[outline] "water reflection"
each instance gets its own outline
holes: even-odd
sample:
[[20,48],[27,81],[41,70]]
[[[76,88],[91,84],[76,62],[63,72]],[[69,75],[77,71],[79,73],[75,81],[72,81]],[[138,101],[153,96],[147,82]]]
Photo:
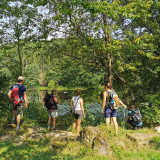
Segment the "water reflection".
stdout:
[[[101,103],[101,97],[102,91],[100,90],[95,90],[89,89],[87,90],[82,90],[81,96],[83,99],[85,104],[86,103],[90,103],[92,102]],[[75,95],[75,91],[73,90],[63,90],[59,91],[56,91],[56,94],[59,101],[59,104],[67,103],[69,102],[70,104],[71,98]],[[29,102],[33,101],[38,102],[42,101],[43,97],[44,98],[46,91],[44,90],[35,90],[37,89],[31,90],[31,89],[27,91],[27,95],[28,99]],[[48,91],[49,94],[52,91]]]
[[[100,90],[83,90],[81,96],[84,100],[84,105],[85,111],[92,114],[97,117],[100,116],[101,107],[102,101],[102,91]],[[56,94],[59,101],[58,108],[58,110],[59,116],[63,116],[69,113],[70,113],[71,108],[70,107],[70,102],[75,93],[75,91],[71,90],[64,90],[60,91],[57,91]],[[34,105],[41,107],[43,111],[46,110],[44,103],[42,100],[44,97],[46,93],[46,91],[42,90],[28,90],[27,93],[28,98],[28,102]],[[117,115],[118,121],[122,121],[126,119],[127,111],[121,106],[120,106],[117,111],[118,117]],[[102,115],[101,115],[102,117],[104,116]],[[48,93],[50,93],[49,91]]]

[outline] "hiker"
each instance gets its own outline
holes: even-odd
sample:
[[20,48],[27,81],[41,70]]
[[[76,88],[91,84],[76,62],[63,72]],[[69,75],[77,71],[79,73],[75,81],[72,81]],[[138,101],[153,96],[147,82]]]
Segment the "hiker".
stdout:
[[103,93],[103,101],[102,105],[101,114],[103,114],[103,109],[104,111],[104,115],[106,120],[106,124],[107,130],[108,130],[110,122],[110,118],[113,122],[116,136],[118,133],[118,125],[116,117],[117,115],[117,111],[116,111],[119,105],[119,100],[118,96],[114,90],[113,91],[112,86],[110,82],[107,82],[105,85],[105,91]]
[[142,117],[139,110],[136,110],[134,105],[133,104],[130,108],[130,110],[128,112],[128,118],[127,122],[135,129],[141,129],[139,128],[143,125],[142,118]]
[[24,82],[24,78],[23,76],[19,76],[18,79],[18,83],[14,84],[10,89],[8,93],[8,97],[10,98],[10,102],[13,106],[12,111],[12,119],[11,123],[14,124],[15,122],[15,118],[16,112],[17,110],[17,121],[16,130],[19,130],[20,128],[20,124],[21,116],[23,116],[23,112],[24,108],[27,108],[27,99],[26,88],[23,84]]
[[[51,92],[51,94],[49,94],[46,92],[45,98],[43,100],[45,103],[46,109],[47,107],[48,115],[48,129],[51,130],[55,129],[56,123],[56,119],[58,116],[58,111],[57,113],[58,105],[57,107],[58,101],[56,96],[56,92],[54,88]],[[51,123],[52,120],[52,125]]]
[[74,116],[75,120],[75,122],[73,124],[73,129],[74,131],[76,127],[77,132],[75,133],[79,134],[80,130],[81,121],[84,117],[85,119],[85,114],[83,104],[83,100],[80,96],[81,92],[78,88],[76,91],[76,96],[73,97],[71,101],[71,105],[72,115]]

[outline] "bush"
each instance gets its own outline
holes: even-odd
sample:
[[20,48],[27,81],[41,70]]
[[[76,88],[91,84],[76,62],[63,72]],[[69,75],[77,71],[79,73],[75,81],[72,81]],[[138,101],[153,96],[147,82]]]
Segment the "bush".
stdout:
[[148,101],[150,105],[148,106],[144,106],[141,111],[141,112],[143,116],[143,121],[144,125],[151,127],[154,126],[160,125],[160,93],[159,93],[155,95],[149,95],[148,97]]

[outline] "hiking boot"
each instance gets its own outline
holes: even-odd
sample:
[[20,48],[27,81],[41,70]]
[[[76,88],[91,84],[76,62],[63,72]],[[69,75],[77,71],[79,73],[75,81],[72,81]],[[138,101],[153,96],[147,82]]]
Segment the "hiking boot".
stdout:
[[11,122],[11,124],[15,124],[15,120],[12,119]]
[[16,131],[20,130],[20,127],[18,125],[16,128]]
[[55,130],[55,127],[51,127],[50,130]]
[[135,130],[139,129],[137,128],[139,127],[134,127]]

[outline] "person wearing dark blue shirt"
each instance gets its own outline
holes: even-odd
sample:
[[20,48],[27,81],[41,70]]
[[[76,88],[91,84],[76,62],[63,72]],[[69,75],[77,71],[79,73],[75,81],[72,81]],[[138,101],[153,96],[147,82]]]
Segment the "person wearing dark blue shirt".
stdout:
[[24,78],[23,76],[19,76],[18,79],[18,83],[13,85],[12,86],[9,91],[8,94],[8,95],[10,99],[12,95],[12,91],[14,88],[18,88],[19,89],[18,92],[19,97],[20,101],[21,102],[16,105],[13,105],[12,112],[12,119],[11,123],[14,123],[15,122],[15,118],[16,112],[17,110],[17,123],[16,130],[19,130],[20,128],[20,123],[21,117],[23,114],[23,109],[26,108],[27,108],[27,100],[26,89],[24,85],[23,86]]

